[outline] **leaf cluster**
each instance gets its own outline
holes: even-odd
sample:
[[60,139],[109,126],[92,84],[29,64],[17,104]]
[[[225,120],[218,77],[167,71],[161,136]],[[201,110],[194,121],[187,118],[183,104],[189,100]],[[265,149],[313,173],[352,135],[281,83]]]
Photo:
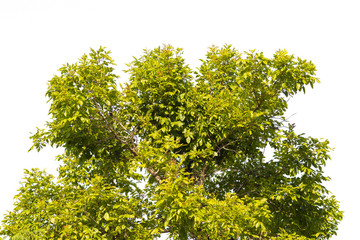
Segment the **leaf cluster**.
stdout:
[[[34,143],[32,149],[40,150],[47,145],[64,148],[64,153],[56,159],[61,162],[57,182],[51,175],[37,169],[26,170],[24,180],[17,196],[14,209],[5,216],[1,233],[14,239],[140,239],[153,239],[167,232],[171,239],[326,239],[336,234],[337,226],[342,217],[338,202],[322,184],[330,179],[323,175],[323,168],[330,157],[329,141],[306,136],[295,132],[295,126],[284,117],[289,99],[309,86],[313,87],[318,80],[315,76],[316,69],[314,63],[290,55],[284,50],[278,50],[271,59],[255,51],[240,53],[229,44],[222,47],[210,47],[202,64],[196,71],[191,70],[182,56],[184,50],[165,45],[152,50],[145,50],[142,56],[133,60],[128,66],[129,81],[123,86],[117,84],[118,76],[114,74],[114,63],[109,54],[104,48],[93,50],[79,59],[78,63],[64,65],[49,83],[46,95],[49,99],[51,120],[31,136]],[[272,157],[264,153],[270,150]]]

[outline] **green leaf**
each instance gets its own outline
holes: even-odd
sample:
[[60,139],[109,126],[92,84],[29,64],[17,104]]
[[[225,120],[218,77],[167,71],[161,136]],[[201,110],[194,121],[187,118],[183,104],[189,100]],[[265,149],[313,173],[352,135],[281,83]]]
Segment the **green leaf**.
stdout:
[[109,215],[107,211],[104,215],[104,218],[107,222],[109,219]]

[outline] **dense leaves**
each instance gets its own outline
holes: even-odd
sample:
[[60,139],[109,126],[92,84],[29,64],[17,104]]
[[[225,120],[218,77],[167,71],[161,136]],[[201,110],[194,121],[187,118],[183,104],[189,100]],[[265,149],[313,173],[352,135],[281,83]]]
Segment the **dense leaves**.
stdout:
[[34,142],[33,149],[41,150],[46,145],[65,148],[64,154],[57,157],[61,164],[57,181],[50,175],[37,169],[26,170],[24,180],[17,196],[14,209],[5,216],[1,233],[14,239],[153,239],[166,232],[173,239],[327,239],[336,233],[337,226],[342,217],[337,201],[322,183],[330,179],[323,175],[323,168],[329,158],[329,144],[327,140],[322,140],[295,133],[295,125],[290,123],[284,117],[289,99],[308,85],[312,87],[318,80],[315,76],[315,66],[310,62],[290,55],[285,51],[277,51],[272,58],[267,58],[261,53],[253,51],[241,53],[226,44],[223,48],[211,47],[198,70],[192,71],[182,57],[182,50],[167,46],[145,51],[143,56],[134,59],[127,71],[130,77],[127,85],[118,87],[112,60],[104,47],[83,56],[76,64],[64,65],[49,83],[47,95],[51,104],[49,112],[51,120],[31,136]]

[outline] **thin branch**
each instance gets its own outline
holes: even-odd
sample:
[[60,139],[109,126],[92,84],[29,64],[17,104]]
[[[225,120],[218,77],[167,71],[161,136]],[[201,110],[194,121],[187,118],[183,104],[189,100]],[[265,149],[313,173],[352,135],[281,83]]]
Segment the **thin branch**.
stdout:
[[[106,126],[113,134],[115,138],[116,139],[126,146],[131,152],[134,158],[138,156],[136,145],[133,140],[132,142],[132,145],[134,146],[130,146],[128,141],[126,141],[119,136],[115,130],[109,123],[105,117],[101,112],[97,103],[94,99],[93,101],[99,115],[102,119],[106,125]],[[159,184],[161,183],[161,179],[159,175],[158,174],[159,171],[155,171],[150,165],[147,169],[149,171]],[[120,125],[123,130],[129,134],[129,132],[124,125],[119,122],[116,121],[116,119],[114,120]],[[134,134],[133,134],[129,136],[134,136]],[[133,137],[131,137],[132,141],[133,139]]]
[[[233,141],[232,141],[220,147],[217,151],[218,155],[222,149],[229,151],[233,151],[233,152],[237,153],[237,151],[232,149],[229,149],[226,147],[232,144],[241,141],[238,139]],[[220,141],[222,142],[224,140],[226,140],[224,139],[222,140]]]
[[248,178],[246,178],[242,183],[235,191],[236,195],[244,186],[246,186],[248,182]]
[[202,169],[200,176],[199,186],[200,184],[200,186],[203,185],[205,180],[207,168],[208,165],[204,165],[206,166]]
[[93,221],[97,224],[100,225],[98,221],[93,218],[88,211],[84,210],[85,214]]
[[155,171],[150,165],[149,167],[147,167],[148,172],[149,171],[159,184],[161,184],[161,179],[159,175],[158,176],[159,170]]

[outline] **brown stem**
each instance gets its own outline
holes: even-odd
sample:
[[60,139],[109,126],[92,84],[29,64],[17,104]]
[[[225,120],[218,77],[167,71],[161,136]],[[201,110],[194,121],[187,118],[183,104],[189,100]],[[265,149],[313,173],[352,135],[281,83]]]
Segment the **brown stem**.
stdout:
[[199,185],[203,185],[205,180],[207,168],[207,165],[205,165],[205,166],[202,170],[200,176],[200,178]]
[[[126,141],[120,136],[119,136],[115,130],[109,123],[105,117],[101,112],[96,102],[94,100],[94,105],[95,105],[99,115],[102,119],[106,125],[106,126],[113,134],[115,138],[116,139],[126,146],[131,152],[133,156],[134,157],[138,156],[136,146],[133,140],[134,136],[134,133],[130,134],[130,137],[132,141],[132,146],[130,145],[128,141]],[[159,170],[157,171],[155,171],[153,167],[150,166],[146,168],[149,171],[159,184],[161,183],[161,179],[159,175],[158,174]],[[124,125],[119,122],[115,119],[114,119],[116,123],[120,125],[123,130],[128,133],[129,132]]]
[[159,170],[156,171],[152,168],[154,167],[148,166],[150,167],[147,167],[148,172],[149,171],[159,184],[161,184],[161,179],[159,175],[158,176]]

